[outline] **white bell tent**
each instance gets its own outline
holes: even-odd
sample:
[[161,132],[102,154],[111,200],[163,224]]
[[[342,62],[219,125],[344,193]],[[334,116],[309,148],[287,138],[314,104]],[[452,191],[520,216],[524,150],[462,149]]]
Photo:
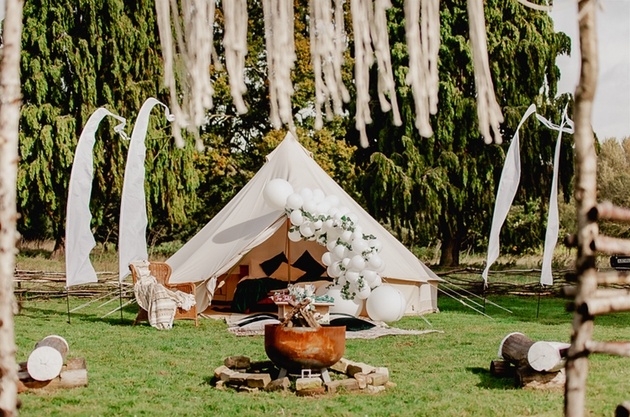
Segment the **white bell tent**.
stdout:
[[[303,271],[290,267],[307,250],[321,265],[321,254],[327,250],[315,242],[309,241],[290,242],[287,236],[287,217],[284,210],[272,207],[264,198],[264,188],[273,179],[284,179],[297,191],[304,188],[319,189],[326,195],[335,195],[342,206],[346,207],[357,216],[357,221],[365,232],[375,236],[383,245],[379,253],[385,265],[380,273],[384,282],[397,288],[406,300],[405,315],[411,315],[437,311],[437,286],[441,279],[435,274],[371,216],[336,183],[314,160],[311,153],[302,146],[292,134],[288,133],[284,140],[267,157],[266,163],[255,175],[217,215],[178,251],[167,260],[173,271],[170,282],[193,282],[197,284],[197,310],[202,311],[210,305],[219,283],[231,277],[246,278],[260,278],[261,273],[254,271],[263,262],[283,252],[288,255],[282,279],[294,282]],[[292,279],[290,270],[294,270]]]

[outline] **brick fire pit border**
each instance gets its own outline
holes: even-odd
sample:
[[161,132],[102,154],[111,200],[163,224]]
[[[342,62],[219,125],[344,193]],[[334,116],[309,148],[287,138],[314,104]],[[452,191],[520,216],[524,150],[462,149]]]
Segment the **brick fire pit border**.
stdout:
[[371,394],[377,394],[397,385],[389,379],[389,370],[385,367],[376,367],[360,362],[356,362],[343,358],[327,370],[332,374],[331,381],[325,383],[320,374],[305,369],[300,376],[290,375],[282,378],[278,378],[280,371],[271,361],[264,361],[252,362],[250,358],[245,356],[231,356],[224,359],[223,365],[214,370],[214,384],[217,389],[233,389],[243,392],[270,391],[287,391],[294,390],[298,396],[308,396],[330,394],[341,392],[361,392]]

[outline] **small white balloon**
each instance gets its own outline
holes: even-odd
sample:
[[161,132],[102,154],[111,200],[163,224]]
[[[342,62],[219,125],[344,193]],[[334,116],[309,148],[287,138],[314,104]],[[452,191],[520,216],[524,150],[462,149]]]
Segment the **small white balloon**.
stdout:
[[296,210],[301,208],[303,204],[303,199],[301,195],[297,193],[292,193],[294,194],[289,195],[287,199],[286,204],[287,208],[291,209],[292,210]]
[[345,277],[348,282],[352,283],[356,283],[359,279],[360,277],[359,272],[351,270],[347,270],[349,271],[345,271]]
[[302,210],[293,210],[289,216],[292,225],[297,226],[298,226],[302,225],[304,221],[304,217],[301,211]]
[[[334,249],[337,245],[336,241],[331,238],[331,236],[328,236],[328,242],[326,243],[326,247],[328,250],[329,251],[333,251]],[[342,257],[338,258],[341,259],[341,258]]]
[[361,300],[364,300],[369,299],[370,294],[371,296],[371,291],[372,291],[369,286],[365,285],[361,288],[360,288],[356,295],[357,298]]
[[382,279],[380,275],[378,274],[376,274],[374,281],[371,286],[373,289],[382,285]]
[[367,262],[367,267],[368,267],[373,270],[378,271],[383,266],[383,262],[381,258],[378,254],[372,254],[369,258]]
[[285,180],[280,178],[276,178],[267,183],[263,191],[263,197],[268,204],[275,209],[284,209],[286,206],[287,199],[293,192],[293,188],[290,183]]
[[347,249],[345,246],[341,245],[336,245],[332,251],[336,257],[340,259],[344,259],[347,253]]
[[330,208],[330,207],[325,201],[317,204],[316,212],[319,214],[324,215],[326,215],[328,212]]
[[362,238],[358,238],[360,239],[354,239],[351,244],[351,247],[354,252],[358,254],[362,254],[364,251],[368,249],[368,243]]
[[321,261],[322,259],[322,263],[326,266],[330,266],[333,262],[332,254],[329,252],[325,252],[322,256]]
[[313,191],[309,188],[302,188],[304,189],[300,190],[300,194],[303,198],[304,201],[308,201],[312,200],[313,196]]
[[317,204],[312,200],[305,200],[302,207],[305,212],[313,214],[316,214]]
[[352,232],[348,230],[346,230],[340,235],[341,240],[347,243],[350,243],[352,240]]
[[303,236],[307,238],[311,237],[314,233],[313,229],[312,224],[311,222],[304,222],[299,226],[299,230],[302,235]]
[[299,231],[298,229],[291,231],[288,233],[288,237],[290,241],[297,242],[301,240],[302,240],[302,236]]
[[348,266],[350,262],[350,258],[346,258],[348,257],[342,259],[341,264],[342,265],[344,269],[348,269]]
[[325,199],[325,195],[323,191],[320,189],[314,189],[313,192],[313,198],[312,198],[316,203],[320,203],[321,202]]
[[375,271],[368,269],[363,269],[362,273],[361,274],[368,285],[373,288],[374,287],[373,283],[376,281],[376,277],[377,275]]
[[330,277],[335,278],[339,277],[341,270],[339,262],[334,262],[327,268],[327,272]]
[[365,269],[366,263],[364,259],[360,255],[356,255],[351,258],[350,267],[350,269],[357,271],[361,271]]

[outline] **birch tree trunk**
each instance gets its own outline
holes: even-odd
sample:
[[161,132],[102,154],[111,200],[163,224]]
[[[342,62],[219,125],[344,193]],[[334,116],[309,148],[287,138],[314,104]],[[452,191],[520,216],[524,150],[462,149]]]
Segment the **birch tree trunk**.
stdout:
[[[588,214],[597,205],[597,181],[596,174],[597,160],[591,121],[598,74],[598,58],[596,28],[596,0],[580,0],[578,6],[581,55],[581,70],[579,83],[576,90],[574,118],[575,122],[575,147],[576,181],[575,193],[578,227],[577,233],[578,243],[576,270],[578,277],[577,293],[574,304],[578,306],[597,289],[596,264],[596,257],[591,245],[599,233],[597,220]],[[576,309],[572,325],[571,347],[569,348],[566,369],[565,400],[564,406],[565,416],[580,417],[585,415],[586,382],[588,371],[588,354],[585,344],[592,338],[594,321],[593,317]]]
[[13,289],[17,234],[16,225],[17,214],[16,201],[16,190],[18,151],[18,134],[21,99],[20,64],[22,25],[22,12],[23,4],[21,0],[6,0],[6,9],[3,36],[4,43],[2,60],[0,64],[0,416],[12,417],[17,415],[17,384],[18,380],[16,360],[16,352],[13,315],[16,307]]

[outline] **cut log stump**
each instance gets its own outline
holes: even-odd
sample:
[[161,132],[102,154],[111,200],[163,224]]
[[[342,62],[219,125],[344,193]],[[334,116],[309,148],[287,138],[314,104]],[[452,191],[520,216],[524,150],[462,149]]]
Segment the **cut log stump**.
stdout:
[[18,374],[18,391],[19,393],[33,389],[43,389],[74,388],[88,385],[88,377],[86,365],[86,360],[83,358],[72,358],[67,361],[66,365],[63,365],[61,371],[58,376],[50,380],[44,381],[39,381],[32,378],[27,368],[27,362],[20,363]]
[[514,377],[516,373],[516,368],[510,363],[506,361],[500,360],[491,360],[490,371],[491,375],[497,377]]
[[557,342],[539,341],[531,345],[527,354],[527,360],[532,369],[542,372],[554,372],[563,368],[566,361],[566,355],[570,346],[568,343]]
[[518,332],[514,332],[507,335],[500,344],[498,353],[499,357],[519,367],[521,366],[528,365],[528,352],[530,348],[535,342],[523,334]]
[[69,349],[68,344],[63,337],[55,335],[51,335],[37,342],[34,349],[29,356],[27,363],[28,374],[35,380],[40,381],[47,381],[51,380],[59,375],[61,371],[67,354]]
[[618,405],[615,411],[615,417],[630,417],[630,401],[624,401],[623,403]]
[[526,389],[541,390],[560,390],[564,389],[566,378],[564,369],[557,372],[539,372],[534,370],[528,366],[523,366],[517,369],[517,382],[519,386]]

